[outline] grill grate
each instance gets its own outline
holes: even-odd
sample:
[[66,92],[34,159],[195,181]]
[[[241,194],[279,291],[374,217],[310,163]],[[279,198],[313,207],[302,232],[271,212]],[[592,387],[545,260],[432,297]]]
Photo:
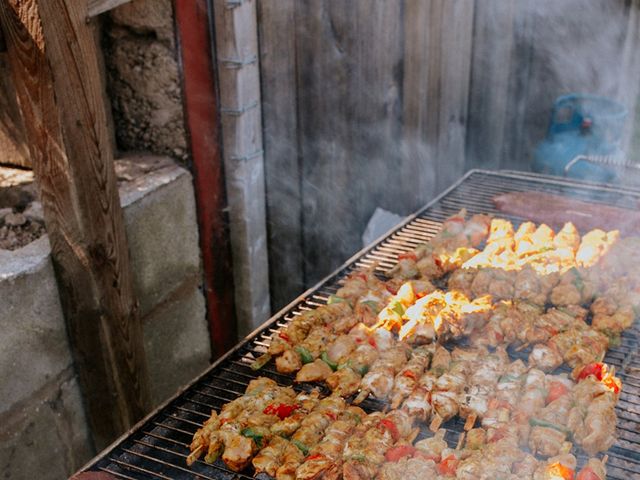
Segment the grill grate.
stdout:
[[[220,460],[211,466],[199,460],[188,469],[185,462],[192,435],[209,416],[212,408],[216,410],[243,393],[248,382],[258,375],[248,367],[253,359],[265,351],[269,336],[302,311],[323,304],[337,290],[340,280],[352,270],[377,264],[380,273],[394,265],[397,254],[411,249],[434,236],[444,219],[463,208],[470,213],[494,213],[518,223],[523,220],[497,212],[491,200],[494,195],[514,191],[533,190],[569,196],[574,198],[634,209],[640,204],[640,190],[582,183],[541,175],[511,172],[492,172],[473,170],[427,206],[383,238],[357,254],[337,271],[293,302],[213,365],[210,369],[86,466],[84,470],[108,472],[120,479],[252,479],[251,475],[232,472]],[[624,386],[617,409],[618,421],[618,440],[608,453],[608,479],[640,479],[640,358],[638,354],[639,325],[635,326],[624,333],[620,346],[610,350],[605,360],[616,367]],[[259,375],[270,377],[282,385],[292,385],[292,377],[278,373],[271,362],[260,370]],[[444,424],[449,431],[447,439],[452,446],[456,444],[464,422],[457,418]],[[383,406],[369,398],[361,406],[369,411]],[[294,385],[297,390],[310,387],[305,385]]]

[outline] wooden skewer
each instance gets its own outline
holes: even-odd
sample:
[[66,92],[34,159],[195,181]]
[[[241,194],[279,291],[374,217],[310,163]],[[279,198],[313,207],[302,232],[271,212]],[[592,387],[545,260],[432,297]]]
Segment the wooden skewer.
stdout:
[[520,351],[524,350],[529,347],[531,343],[529,342],[527,342],[521,345],[516,348],[515,349],[516,352],[520,352]]
[[608,458],[609,458],[607,454],[605,454],[601,462],[604,466],[608,462]]
[[462,447],[463,446],[466,434],[466,432],[462,432],[459,438],[458,442],[456,446],[456,450],[460,450]]
[[439,429],[443,422],[443,418],[438,414],[436,413],[429,427],[432,432],[436,432]]
[[204,447],[204,446],[205,445],[201,444],[189,454],[186,461],[188,466],[190,466],[199,458],[201,451]]
[[474,412],[467,416],[467,418],[464,426],[464,430],[467,431],[471,430],[474,426],[477,419],[477,414]]

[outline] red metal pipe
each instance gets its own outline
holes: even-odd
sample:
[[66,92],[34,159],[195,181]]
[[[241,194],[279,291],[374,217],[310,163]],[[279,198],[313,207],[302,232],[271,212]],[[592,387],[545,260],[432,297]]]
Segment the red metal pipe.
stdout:
[[215,66],[210,28],[208,4],[206,0],[175,0],[176,34],[181,65],[186,123],[189,132],[193,174],[198,214],[200,243],[203,261],[205,293],[213,359],[217,358],[237,342],[237,326],[234,303],[232,268],[228,223],[225,213],[226,201],[220,131],[219,112]]

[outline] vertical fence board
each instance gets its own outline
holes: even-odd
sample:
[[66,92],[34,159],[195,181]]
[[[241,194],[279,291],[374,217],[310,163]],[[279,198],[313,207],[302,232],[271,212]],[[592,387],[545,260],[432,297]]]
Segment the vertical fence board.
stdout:
[[467,148],[466,169],[475,168],[484,168],[495,169],[499,168],[504,142],[509,130],[507,105],[508,101],[509,80],[512,67],[512,52],[514,45],[514,22],[515,4],[514,0],[476,0],[473,31],[473,49],[471,79],[467,133]]
[[300,188],[300,177],[298,143],[296,73],[295,0],[264,0],[258,3],[258,11],[264,148],[265,152],[265,176],[267,200],[267,220],[269,247],[269,266],[272,306],[275,312],[304,290],[304,267],[302,245],[302,200]]

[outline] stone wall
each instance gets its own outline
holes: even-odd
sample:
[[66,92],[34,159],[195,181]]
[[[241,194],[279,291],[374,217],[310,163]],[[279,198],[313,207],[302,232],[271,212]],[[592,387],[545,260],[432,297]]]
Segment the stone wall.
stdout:
[[103,27],[104,53],[107,76],[107,91],[111,99],[117,146],[121,151],[146,151],[170,156],[183,161],[188,158],[180,81],[174,32],[172,4],[171,0],[134,0],[115,9],[105,16]]
[[[75,374],[50,256],[49,239],[45,236],[21,249],[10,252],[0,250],[0,331],[0,408],[0,469],[5,480],[66,478],[94,455],[86,424],[80,391]],[[133,267],[135,287],[143,319],[145,348],[150,370],[153,402],[157,405],[207,367],[211,353],[201,284],[202,278],[194,197],[191,174],[164,158],[160,168],[122,183],[120,193]],[[138,157],[125,160],[132,165],[149,163],[149,157]]]

